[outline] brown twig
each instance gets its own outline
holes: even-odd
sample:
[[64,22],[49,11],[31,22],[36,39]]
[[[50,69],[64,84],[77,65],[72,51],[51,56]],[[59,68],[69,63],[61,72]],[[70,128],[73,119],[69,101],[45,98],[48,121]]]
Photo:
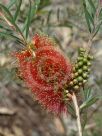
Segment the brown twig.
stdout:
[[77,123],[79,136],[82,136],[82,129],[80,117],[80,113],[78,104],[77,99],[75,93],[73,93],[72,98],[75,109],[76,114],[77,118]]

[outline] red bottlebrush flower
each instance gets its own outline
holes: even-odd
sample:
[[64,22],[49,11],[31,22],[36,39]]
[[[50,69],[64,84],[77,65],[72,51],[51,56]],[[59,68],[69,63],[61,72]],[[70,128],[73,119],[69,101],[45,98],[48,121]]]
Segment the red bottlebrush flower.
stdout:
[[44,36],[36,34],[33,39],[35,50],[34,49],[35,57],[33,57],[33,55],[31,51],[29,49],[21,52],[20,53],[16,53],[16,57],[18,58],[19,62],[19,69],[22,77],[25,81],[28,87],[31,88],[31,89],[35,95],[35,98],[46,108],[50,111],[54,112],[54,113],[58,114],[62,112],[66,112],[67,109],[65,104],[64,97],[64,87],[70,82],[72,70],[72,66],[68,59],[64,57],[64,55],[58,50],[52,45],[54,45],[52,41],[46,36]]

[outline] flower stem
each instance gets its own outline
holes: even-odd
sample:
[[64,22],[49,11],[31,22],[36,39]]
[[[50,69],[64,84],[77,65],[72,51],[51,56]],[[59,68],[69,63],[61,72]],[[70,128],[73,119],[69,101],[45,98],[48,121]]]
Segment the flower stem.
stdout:
[[80,113],[77,100],[75,93],[73,93],[72,98],[75,109],[76,114],[77,118],[77,124],[79,136],[82,136],[82,129],[80,117]]

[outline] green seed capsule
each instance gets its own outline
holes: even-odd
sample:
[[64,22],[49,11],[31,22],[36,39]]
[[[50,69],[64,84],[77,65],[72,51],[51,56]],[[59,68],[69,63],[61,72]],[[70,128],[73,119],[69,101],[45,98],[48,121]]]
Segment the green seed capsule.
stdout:
[[87,58],[84,58],[83,61],[85,63],[89,62],[88,61]]
[[89,66],[91,66],[91,63],[89,62],[86,64]]
[[88,74],[87,73],[83,73],[83,78],[85,78],[85,80],[88,76]]
[[74,75],[76,78],[78,76],[78,72],[77,71]]
[[84,73],[83,72],[82,69],[79,69],[78,72],[80,74]]
[[68,90],[64,90],[65,94],[68,94],[70,92]]
[[83,66],[83,70],[86,71],[88,70],[88,67],[87,66]]
[[88,80],[83,80],[83,83],[86,83],[87,81]]
[[83,80],[83,78],[81,76],[76,79],[80,82],[84,81]]
[[82,86],[83,83],[79,83],[79,86]]
[[72,80],[69,84],[71,86],[75,85],[74,84]]
[[75,88],[73,89],[78,90],[79,88],[79,86],[77,85],[73,87]]
[[83,57],[78,57],[77,61],[78,60],[79,61],[83,60]]
[[89,67],[87,71],[90,72],[91,70],[90,71]]
[[89,55],[88,54],[88,59],[91,60],[95,59],[94,58],[93,56]]
[[81,56],[79,57],[84,57],[84,53],[82,52],[78,54]]
[[88,58],[88,55],[86,54],[84,54],[84,58]]
[[77,63],[75,66],[75,69],[79,69],[77,68],[79,67]]
[[85,49],[83,48],[79,48],[79,52],[85,52]]
[[73,81],[74,84],[77,84],[78,82],[75,78]]
[[78,64],[79,68],[81,66],[83,66],[83,62],[79,62]]

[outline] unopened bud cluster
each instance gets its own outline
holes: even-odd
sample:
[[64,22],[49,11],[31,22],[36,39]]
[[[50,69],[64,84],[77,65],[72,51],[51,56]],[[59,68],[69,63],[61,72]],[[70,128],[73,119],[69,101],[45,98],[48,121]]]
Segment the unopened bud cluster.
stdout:
[[79,50],[79,54],[76,62],[73,68],[72,80],[71,80],[69,84],[69,88],[70,88],[75,91],[77,91],[81,88],[80,87],[84,86],[84,85],[87,81],[90,73],[91,61],[93,60],[93,56],[92,56],[88,54],[86,54],[86,50],[84,48],[80,48]]

